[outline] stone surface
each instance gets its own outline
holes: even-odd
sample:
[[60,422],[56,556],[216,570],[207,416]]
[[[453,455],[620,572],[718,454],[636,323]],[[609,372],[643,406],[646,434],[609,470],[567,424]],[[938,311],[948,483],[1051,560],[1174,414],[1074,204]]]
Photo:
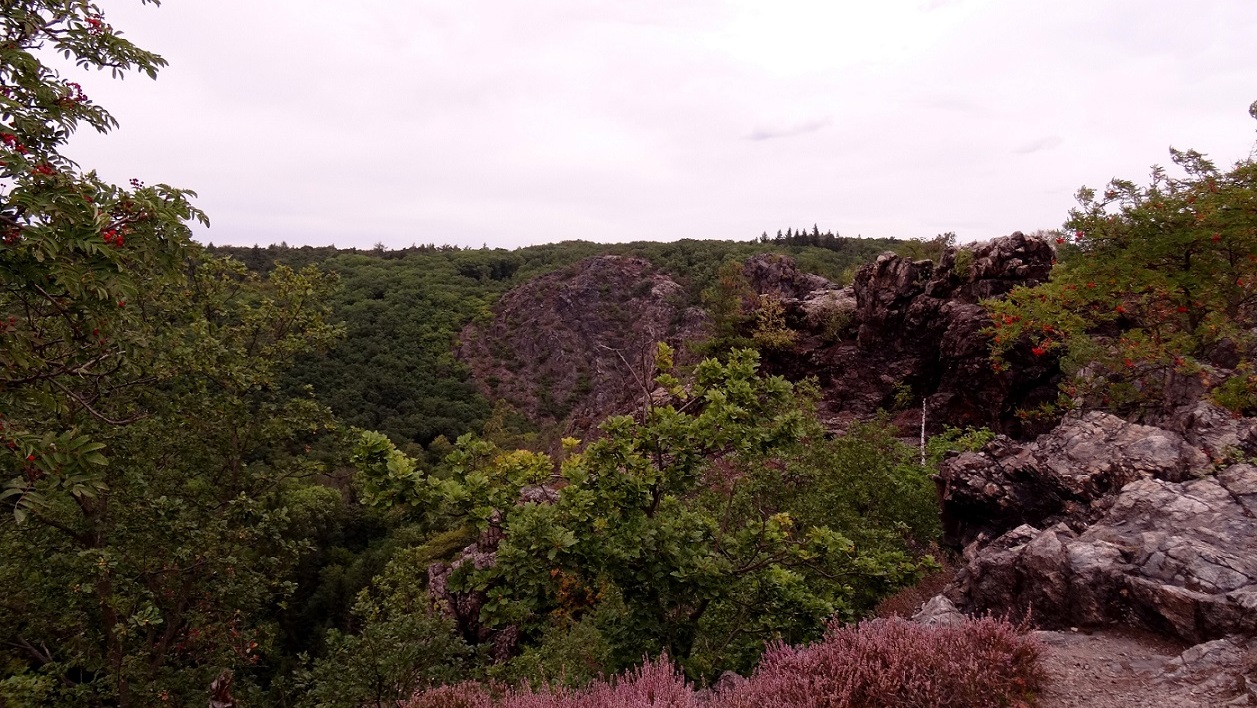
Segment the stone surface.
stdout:
[[1249,641],[1238,637],[1220,639],[1182,649],[1155,636],[1126,631],[1041,631],[1033,633],[1046,648],[1043,659],[1050,681],[1035,702],[1038,708],[1210,708],[1257,705],[1253,690],[1254,680],[1253,650]]
[[1042,527],[1064,520],[1076,525],[1093,520],[1108,507],[1108,496],[1135,480],[1151,478],[1177,482],[1211,471],[1211,458],[1176,432],[1128,422],[1112,415],[1096,411],[1066,417],[1056,429],[1027,444],[1000,437],[979,453],[964,453],[944,461],[936,478],[939,485],[945,531],[951,544],[964,545],[984,534],[990,538],[1024,523]]
[[1214,460],[1221,461],[1234,458],[1238,455],[1257,455],[1257,419],[1237,416],[1215,404],[1198,397],[1174,408],[1158,422],[1164,428],[1179,432],[1192,444],[1200,448]]
[[743,273],[749,285],[759,294],[764,294],[783,301],[800,301],[808,298],[815,292],[820,292],[837,289],[834,284],[821,276],[800,271],[792,258],[778,254],[765,253],[751,257],[743,264]]
[[1257,503],[1257,467],[1239,463],[1216,475],[1177,483],[1147,476],[1127,484],[1098,519],[1079,533],[1063,522],[1041,529],[1022,524],[984,545],[976,542],[967,564],[946,594],[963,612],[1030,613],[1036,623],[1046,627],[1099,626],[1115,623],[1143,628],[1194,643],[1257,632],[1257,522],[1252,511]]
[[[806,334],[792,350],[766,356],[767,370],[795,379],[813,375],[820,381],[823,397],[819,409],[828,426],[836,431],[881,409],[894,410],[897,396],[906,391],[911,399],[927,401],[927,427],[936,433],[944,426],[986,425],[1020,437],[1034,431],[1014,415],[1017,407],[1032,407],[1055,397],[1059,371],[1054,361],[1032,357],[1014,361],[1008,371],[994,372],[989,361],[988,341],[982,331],[990,322],[980,300],[1001,295],[1019,285],[1034,285],[1046,279],[1054,255],[1045,241],[1017,233],[986,243],[946,251],[938,264],[928,260],[912,261],[888,252],[858,271],[850,288],[820,287],[813,281],[794,284],[789,266],[749,279],[763,293],[784,295],[791,324]],[[915,405],[897,420],[906,433],[920,425],[920,408]]]
[[937,595],[926,602],[912,618],[914,622],[930,625],[942,625],[958,623],[965,620],[966,616],[960,612],[953,602],[944,595]]
[[[858,271],[851,288],[842,288],[819,276],[800,271],[792,258],[774,254],[755,255],[742,268],[752,290],[784,304],[788,324],[802,335],[793,349],[764,354],[764,370],[795,380],[814,376],[822,386],[821,416],[831,429],[839,430],[882,409],[891,410],[905,391],[915,401],[927,400],[927,428],[937,433],[944,426],[986,425],[1018,437],[1033,433],[1014,412],[1055,398],[1059,371],[1051,357],[1015,360],[1007,372],[992,371],[984,329],[990,320],[979,300],[1046,280],[1054,253],[1046,241],[1018,234],[945,252],[938,265],[885,254]],[[583,438],[607,416],[634,410],[650,397],[641,380],[651,366],[655,341],[665,341],[675,346],[704,337],[710,325],[701,309],[688,307],[683,287],[640,258],[601,256],[531,281],[502,296],[490,322],[473,324],[463,331],[458,355],[471,366],[476,383],[488,395],[505,400],[535,423]],[[921,409],[914,404],[898,421],[906,432],[919,428]]]
[[684,288],[641,258],[601,255],[533,280],[506,293],[495,306],[492,321],[469,325],[461,335],[459,356],[471,366],[474,379],[489,397],[503,399],[537,424],[555,425],[563,432],[583,438],[608,416],[641,407],[653,384],[649,379],[656,343],[664,340],[680,350],[680,344],[706,336],[707,316],[698,308],[688,307]]

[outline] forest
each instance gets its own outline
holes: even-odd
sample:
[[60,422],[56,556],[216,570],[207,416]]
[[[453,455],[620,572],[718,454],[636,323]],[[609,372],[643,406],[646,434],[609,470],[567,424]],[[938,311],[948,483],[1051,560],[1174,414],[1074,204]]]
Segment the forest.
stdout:
[[[806,228],[736,241],[695,240],[609,244],[574,241],[511,250],[428,245],[400,249],[200,246],[187,225],[208,220],[191,192],[162,184],[112,185],[63,154],[74,128],[109,131],[114,118],[41,60],[43,43],[92,66],[153,76],[165,62],[101,23],[92,5],[24,1],[5,8],[0,51],[0,707],[202,705],[210,694],[239,706],[620,705],[609,692],[648,685],[677,692],[677,707],[730,674],[757,679],[725,695],[726,705],[756,705],[814,664],[805,653],[881,632],[918,632],[895,624],[864,624],[885,600],[936,572],[945,558],[933,473],[944,456],[986,444],[990,431],[950,429],[917,447],[883,414],[833,432],[818,417],[819,383],[767,374],[762,362],[783,344],[749,336],[773,314],[761,301],[721,303],[721,277],[759,253],[789,255],[801,270],[845,286],[882,252],[940,262],[958,246],[952,233],[916,240],[847,238]],[[1053,244],[1059,259],[1050,281],[988,302],[991,367],[1013,366],[1017,356],[1056,361],[1071,375],[1086,368],[1085,391],[1069,391],[1048,417],[1076,404],[1128,411],[1153,395],[1145,384],[1157,373],[1201,370],[1226,349],[1234,373],[1212,395],[1238,416],[1257,410],[1257,379],[1250,357],[1257,271],[1257,168],[1250,159],[1223,171],[1195,152],[1174,153],[1185,177],[1158,172],[1148,186],[1118,180],[1101,192],[1085,190]],[[610,411],[594,436],[519,448],[538,424],[487,397],[455,350],[464,327],[493,319],[495,303],[512,288],[601,254],[641,257],[683,286],[685,305],[733,315],[734,338],[695,344],[696,358],[659,343],[648,375],[656,394],[639,410]],[[1015,630],[989,619],[948,640],[993,652],[944,688],[978,706],[1031,698],[1042,677]],[[568,703],[529,703],[549,691]]]

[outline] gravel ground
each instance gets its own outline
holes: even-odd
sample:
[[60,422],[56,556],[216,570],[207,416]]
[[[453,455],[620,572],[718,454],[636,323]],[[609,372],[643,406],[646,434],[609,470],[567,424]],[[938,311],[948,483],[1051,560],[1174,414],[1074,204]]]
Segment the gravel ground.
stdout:
[[1106,631],[1089,634],[1082,632],[1039,632],[1035,633],[1048,647],[1044,664],[1050,675],[1048,687],[1039,697],[1036,708],[1216,708],[1253,705],[1249,696],[1241,693],[1233,683],[1222,685],[1183,685],[1164,680],[1161,676],[1166,662],[1175,658],[1187,647],[1174,644],[1156,636],[1124,631]]

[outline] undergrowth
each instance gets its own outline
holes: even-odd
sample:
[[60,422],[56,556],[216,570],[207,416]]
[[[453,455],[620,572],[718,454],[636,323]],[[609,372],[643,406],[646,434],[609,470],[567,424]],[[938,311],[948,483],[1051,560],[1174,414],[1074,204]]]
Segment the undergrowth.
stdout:
[[1046,678],[1040,663],[1041,646],[1010,622],[989,618],[970,620],[953,625],[929,627],[894,618],[844,626],[832,625],[823,640],[813,645],[797,647],[782,645],[771,647],[750,679],[722,683],[715,689],[695,689],[664,656],[618,678],[596,682],[585,689],[508,687],[469,683],[439,687],[418,693],[404,708],[886,708],[908,706],[930,706],[938,708],[987,708],[1027,706]]

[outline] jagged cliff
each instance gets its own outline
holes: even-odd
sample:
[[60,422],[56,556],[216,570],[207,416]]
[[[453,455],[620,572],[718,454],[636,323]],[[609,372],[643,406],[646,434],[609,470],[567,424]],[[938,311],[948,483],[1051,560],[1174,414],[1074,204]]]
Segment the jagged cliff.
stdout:
[[[799,335],[792,348],[764,354],[765,370],[796,380],[816,376],[822,388],[821,417],[836,431],[853,421],[895,408],[897,396],[912,401],[900,418],[906,431],[920,424],[920,401],[925,400],[928,427],[984,425],[1017,437],[1033,433],[1015,413],[1055,397],[1059,371],[1052,361],[1026,357],[1002,372],[991,369],[987,337],[980,332],[990,321],[979,301],[1004,294],[1016,286],[1042,283],[1051,268],[1053,251],[1045,241],[1017,233],[988,243],[947,250],[938,264],[886,254],[859,270],[851,287],[842,288],[817,275],[801,272],[790,257],[768,254],[747,260],[742,270],[752,290],[784,304],[789,324]],[[538,423],[551,423],[580,436],[608,415],[633,409],[645,394],[654,343],[661,340],[677,346],[706,337],[710,323],[701,309],[689,306],[684,288],[640,258],[606,256],[589,259],[514,289],[497,304],[491,322],[470,325],[463,333],[459,352],[485,393],[505,400]]]
[[510,291],[496,304],[491,322],[472,324],[463,331],[458,355],[470,364],[477,384],[490,397],[503,399],[537,423],[556,425],[568,433],[584,436],[607,416],[637,408],[654,384],[649,379],[656,343],[662,341],[677,346],[706,336],[707,318],[701,309],[689,306],[684,288],[642,258],[601,255],[531,281]]

